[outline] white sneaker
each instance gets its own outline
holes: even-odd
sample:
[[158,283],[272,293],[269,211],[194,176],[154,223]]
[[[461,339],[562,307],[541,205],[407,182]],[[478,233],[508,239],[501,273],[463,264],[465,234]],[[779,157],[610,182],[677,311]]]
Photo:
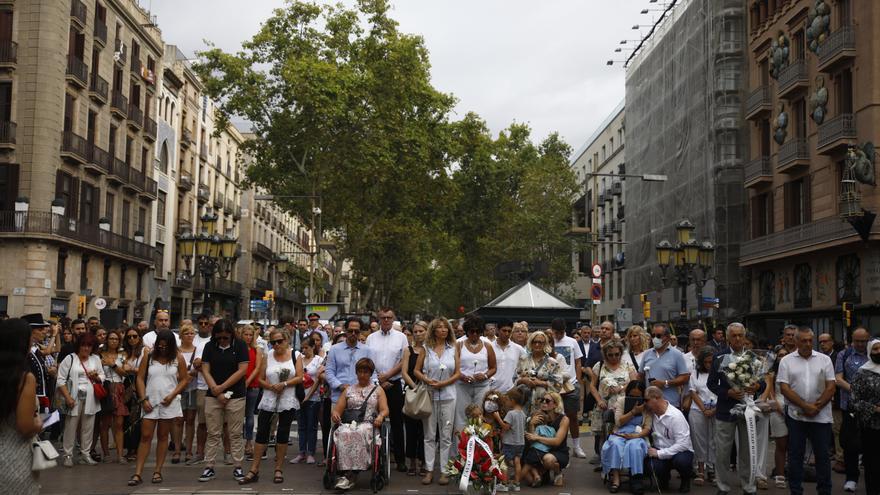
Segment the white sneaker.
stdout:
[[844,491],[849,492],[856,492],[857,486],[857,482],[853,481],[846,481],[843,486]]
[[65,455],[63,461],[63,466],[68,468],[72,468],[74,465],[72,457],[73,456]]
[[586,458],[587,456],[586,454],[578,444],[574,449],[573,449],[575,457],[580,458]]
[[80,455],[79,459],[78,460],[78,464],[83,465],[97,465],[98,463],[89,455]]

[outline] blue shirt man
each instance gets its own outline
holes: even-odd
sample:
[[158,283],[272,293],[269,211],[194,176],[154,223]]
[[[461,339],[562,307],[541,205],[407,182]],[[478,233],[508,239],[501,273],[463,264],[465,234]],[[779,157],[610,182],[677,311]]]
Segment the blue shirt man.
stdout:
[[332,346],[328,354],[325,375],[327,382],[331,389],[331,400],[334,405],[342,392],[343,387],[357,383],[355,364],[362,358],[372,358],[371,351],[366,345],[359,342],[358,338],[361,322],[356,319],[350,319],[345,324],[346,336],[344,341]]
[[677,407],[681,407],[681,395],[678,388],[688,386],[690,374],[684,354],[676,348],[670,345],[671,335],[669,328],[664,323],[656,323],[651,332],[653,348],[646,353],[642,365],[642,371],[651,386],[656,386],[662,390],[665,400]]

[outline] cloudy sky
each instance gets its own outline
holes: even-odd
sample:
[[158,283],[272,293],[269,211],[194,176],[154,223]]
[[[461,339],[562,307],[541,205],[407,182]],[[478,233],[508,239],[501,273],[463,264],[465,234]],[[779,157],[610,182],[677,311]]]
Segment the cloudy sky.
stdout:
[[[481,115],[495,133],[515,121],[529,123],[536,141],[557,130],[574,149],[579,148],[624,96],[624,72],[619,66],[607,67],[606,60],[622,58],[613,52],[621,39],[634,38],[633,24],[649,24],[651,14],[640,16],[640,11],[650,5],[648,0],[453,0],[394,0],[393,15],[403,31],[423,35],[431,56],[433,80],[437,89],[454,94],[459,99],[458,116],[472,110]],[[283,5],[283,0],[139,0],[141,5],[156,14],[166,43],[178,45],[187,56],[205,47],[205,39],[228,51],[239,49],[242,41],[251,38],[273,9]]]

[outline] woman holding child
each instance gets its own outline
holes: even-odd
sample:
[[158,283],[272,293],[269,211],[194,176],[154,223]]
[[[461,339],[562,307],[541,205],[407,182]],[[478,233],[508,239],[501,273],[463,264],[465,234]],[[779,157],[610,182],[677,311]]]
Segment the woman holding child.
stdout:
[[522,459],[523,468],[522,475],[522,481],[529,484],[533,487],[538,487],[545,483],[545,479],[552,479],[554,486],[564,486],[562,471],[569,463],[569,453],[566,443],[569,427],[569,419],[564,414],[561,396],[555,392],[546,392],[540,396],[539,402],[540,406],[536,412],[534,409],[525,434],[525,440],[528,445]]

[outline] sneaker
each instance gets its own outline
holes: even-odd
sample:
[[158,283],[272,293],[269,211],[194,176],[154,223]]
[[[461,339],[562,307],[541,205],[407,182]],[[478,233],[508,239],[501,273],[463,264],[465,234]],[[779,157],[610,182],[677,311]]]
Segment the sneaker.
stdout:
[[99,463],[93,459],[90,455],[81,455],[78,460],[78,464],[83,465],[96,465]]
[[72,457],[73,456],[65,455],[63,461],[63,466],[68,468],[72,468],[74,465]]
[[303,453],[301,453],[289,461],[290,464],[297,464],[301,463],[306,460],[307,456]]
[[316,462],[316,460],[314,456],[310,455],[307,457],[306,463],[309,464],[315,464]]
[[844,491],[847,492],[856,492],[857,486],[857,482],[853,481],[846,481],[843,486]]
[[237,467],[233,469],[233,477],[236,481],[240,481],[244,479],[244,475],[243,471],[241,467]]
[[587,456],[583,450],[579,445],[574,447],[574,453],[575,457],[580,458],[586,458]]
[[265,449],[261,455],[261,459],[263,460],[266,460],[268,457],[268,449]]
[[506,484],[500,483],[498,484],[497,484],[495,488],[496,492],[508,492],[509,490],[508,486]]
[[510,491],[517,492],[521,491],[520,490],[520,484],[517,482],[513,482],[510,487]]
[[216,475],[214,469],[210,467],[205,467],[201,475],[197,480],[201,482],[206,482],[210,481],[214,479]]

